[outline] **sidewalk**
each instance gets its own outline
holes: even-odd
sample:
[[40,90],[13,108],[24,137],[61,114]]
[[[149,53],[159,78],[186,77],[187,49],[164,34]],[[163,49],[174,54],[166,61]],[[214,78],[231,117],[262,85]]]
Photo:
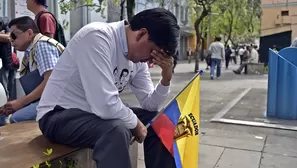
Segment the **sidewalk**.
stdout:
[[[264,93],[267,89],[267,75],[236,75],[231,71],[239,66],[231,64],[228,71],[223,68],[220,80],[209,80],[209,71],[205,71],[205,67],[205,63],[200,63],[200,67],[204,72],[201,78],[201,98],[200,102],[201,122],[200,148],[199,151],[199,168],[213,168],[217,167],[224,168],[292,168],[297,166],[297,136],[296,132],[277,129],[263,128],[259,127],[243,126],[232,124],[226,124],[209,122],[216,116],[224,110],[227,117],[240,116],[251,114],[256,111],[264,111],[266,108],[266,98]],[[194,63],[190,64],[183,61],[177,65],[172,82],[171,92],[168,101],[186,85],[193,76]],[[123,100],[129,102],[130,105],[138,105],[137,101],[131,93],[124,91],[122,96]],[[244,105],[255,104],[248,109],[241,106],[235,106],[239,103],[232,104],[243,92],[247,95],[252,92],[254,97],[247,97],[236,101]],[[161,77],[159,67],[150,69],[154,84],[157,83]],[[145,168],[142,145],[140,145],[139,153],[138,168]],[[253,99],[257,96],[259,101]],[[258,94],[257,89],[261,91]]]

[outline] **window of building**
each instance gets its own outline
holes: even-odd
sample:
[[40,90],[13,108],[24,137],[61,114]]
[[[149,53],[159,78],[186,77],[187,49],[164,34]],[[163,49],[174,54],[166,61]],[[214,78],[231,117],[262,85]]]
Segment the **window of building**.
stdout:
[[177,4],[175,4],[175,14],[176,18],[179,18],[179,10],[180,6]]
[[188,21],[189,19],[189,7],[186,7],[185,10],[185,21]]
[[182,21],[186,20],[185,19],[184,7],[182,5],[180,8],[180,20]]
[[169,10],[173,13],[174,13],[174,5],[170,4]]
[[146,6],[145,8],[145,4],[139,3],[137,5],[137,12],[141,12],[141,11],[145,10]]
[[287,10],[285,11],[281,11],[281,16],[289,16],[289,11]]

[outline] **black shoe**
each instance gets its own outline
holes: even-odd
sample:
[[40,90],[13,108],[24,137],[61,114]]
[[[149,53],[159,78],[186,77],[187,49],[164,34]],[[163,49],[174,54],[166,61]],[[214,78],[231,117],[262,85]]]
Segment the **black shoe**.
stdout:
[[235,70],[233,70],[234,73],[238,75],[241,74],[239,71]]

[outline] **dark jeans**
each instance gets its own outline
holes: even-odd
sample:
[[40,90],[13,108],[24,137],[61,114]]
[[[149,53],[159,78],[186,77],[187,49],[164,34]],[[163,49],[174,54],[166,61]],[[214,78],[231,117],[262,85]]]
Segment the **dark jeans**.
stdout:
[[243,55],[240,55],[240,66],[243,62]]
[[231,57],[229,56],[225,56],[225,64],[226,68],[228,68]]
[[[53,142],[70,146],[76,148],[89,148],[93,149],[93,158],[96,162],[97,168],[131,168],[129,153],[129,145],[132,135],[130,130],[125,127],[123,121],[115,119],[113,120],[103,120],[94,114],[83,111],[79,109],[64,109],[58,106],[54,110],[45,115],[38,123],[43,134]],[[175,168],[175,162],[173,157],[164,146],[152,128],[148,128],[148,134],[144,142],[145,163],[147,168]],[[157,113],[155,112],[151,112],[138,108],[131,108],[141,121],[146,125]]]
[[210,74],[213,78],[214,77],[214,73],[215,67],[217,68],[216,73],[216,77],[220,77],[221,73],[221,59],[213,58],[211,58],[211,70]]
[[15,80],[15,78],[16,70],[11,69],[7,69],[3,67],[0,70],[0,81],[4,88],[7,96],[10,98],[12,93]]
[[235,56],[230,58],[232,59],[230,60],[233,60],[234,63],[237,64],[237,57]]
[[240,73],[241,73],[244,68],[244,74],[247,74],[247,62],[243,62],[236,71]]

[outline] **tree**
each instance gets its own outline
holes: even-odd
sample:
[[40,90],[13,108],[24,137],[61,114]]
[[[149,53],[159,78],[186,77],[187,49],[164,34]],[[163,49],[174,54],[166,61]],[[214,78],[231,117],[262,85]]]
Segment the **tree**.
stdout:
[[[109,0],[59,0],[59,4],[61,11],[62,14],[66,14],[70,11],[77,8],[86,7],[90,8],[90,10],[95,10],[95,12],[100,13],[102,17],[105,17],[104,14],[103,14],[106,7],[106,5]],[[120,5],[121,10],[120,8],[121,13],[120,18],[121,20],[124,19],[124,12],[126,0],[116,0],[112,0],[113,3],[117,5]],[[135,5],[134,3],[133,10],[134,10]],[[127,6],[127,10],[129,8],[131,8]],[[128,3],[128,1],[130,0],[127,0],[127,5]],[[134,1],[136,0],[132,0]]]
[[129,23],[133,17],[135,13],[134,14],[135,4],[135,0],[127,0],[127,16]]
[[254,40],[250,40],[258,36],[260,31],[260,23],[261,9],[259,0],[220,0],[213,5],[213,9],[217,12],[221,14],[220,17],[216,17],[213,23],[212,27],[215,27],[214,33],[224,36],[225,42],[227,45],[230,41],[234,45],[240,42],[251,42]]
[[204,18],[210,14],[211,14],[211,8],[212,4],[217,0],[193,0],[193,4],[190,6],[194,6],[193,11],[195,15],[194,28],[195,28],[196,36],[196,41],[197,39],[196,46],[196,52],[194,56],[195,56],[195,65],[194,72],[197,72],[199,69],[199,59],[198,57],[200,49],[199,51],[199,49],[201,45],[201,38],[200,25]]
[[61,11],[62,14],[66,14],[70,11],[77,8],[86,7],[93,7],[97,13],[101,12],[105,9],[104,8],[103,2],[106,0],[98,0],[98,3],[97,3],[93,0],[59,0],[59,4]]

